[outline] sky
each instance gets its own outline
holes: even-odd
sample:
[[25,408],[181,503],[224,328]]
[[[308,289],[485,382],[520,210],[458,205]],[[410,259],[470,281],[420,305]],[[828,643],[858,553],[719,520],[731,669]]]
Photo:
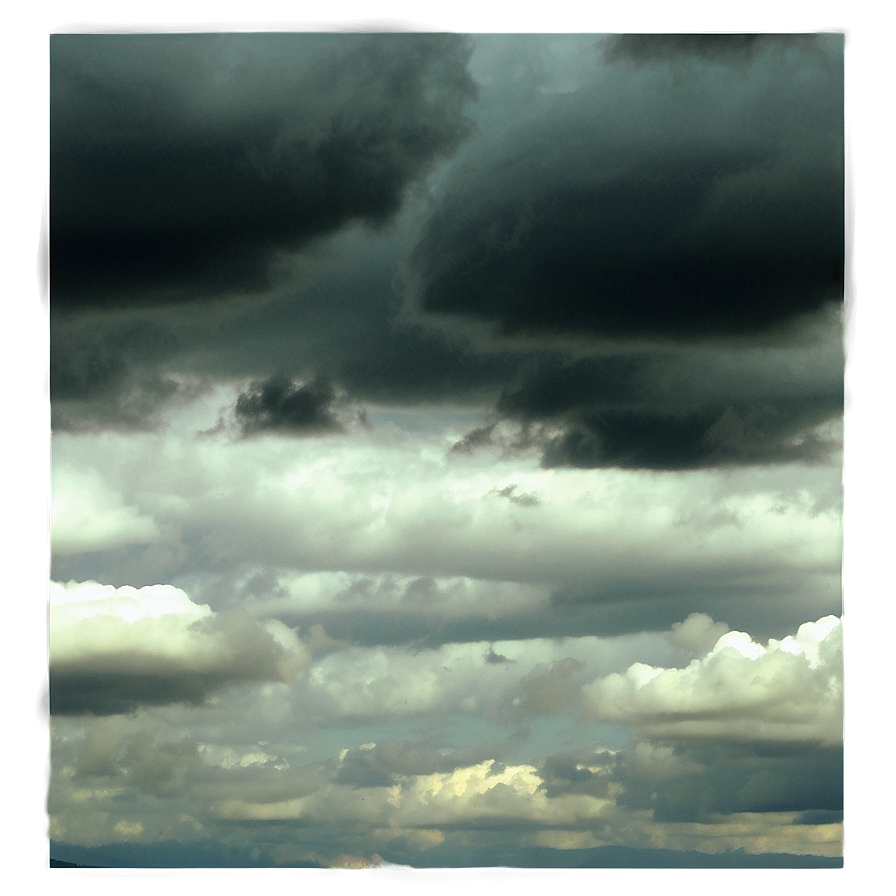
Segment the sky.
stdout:
[[55,35],[50,44],[50,382],[52,445],[48,821],[54,857],[83,864],[310,867],[649,864],[725,861],[747,865],[770,855],[836,860],[843,852],[842,490],[844,377],[844,43],[842,35],[361,34]]

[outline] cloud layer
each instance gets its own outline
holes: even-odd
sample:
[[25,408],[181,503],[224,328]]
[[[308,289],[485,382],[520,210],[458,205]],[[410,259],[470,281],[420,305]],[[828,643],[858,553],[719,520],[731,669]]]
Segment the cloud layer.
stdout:
[[50,636],[50,701],[52,713],[104,715],[135,711],[143,706],[182,702],[198,704],[217,691],[232,684],[270,680],[289,681],[309,664],[309,653],[292,631],[274,620],[258,623],[244,612],[213,613],[208,606],[194,604],[183,591],[172,586],[126,587],[116,589],[93,582],[51,585]]
[[49,824],[55,857],[91,865],[588,865],[836,865],[843,836],[841,593],[844,230],[843,39],[840,35],[369,34],[54,35],[51,41],[50,374],[53,447]]
[[51,168],[54,210],[51,225],[54,301],[60,304],[191,301],[203,295],[265,285],[276,254],[332,232],[354,220],[380,225],[398,210],[407,186],[456,146],[469,129],[461,108],[475,90],[465,70],[465,40],[452,35],[335,35],[306,38],[298,55],[291,35],[221,35],[56,35],[52,42],[52,126]]
[[506,334],[550,332],[611,337],[698,338],[760,334],[843,296],[842,108],[830,99],[842,92],[842,72],[836,60],[838,39],[817,37],[808,50],[790,48],[800,61],[769,51],[733,69],[705,53],[705,78],[669,77],[665,68],[631,68],[620,60],[592,88],[550,100],[552,105],[509,136],[497,153],[460,171],[414,253],[420,304],[425,310],[491,320]]

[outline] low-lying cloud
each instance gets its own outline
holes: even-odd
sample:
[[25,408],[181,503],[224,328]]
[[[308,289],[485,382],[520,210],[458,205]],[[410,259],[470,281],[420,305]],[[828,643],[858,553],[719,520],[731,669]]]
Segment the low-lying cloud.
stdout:
[[144,706],[183,702],[200,704],[218,690],[234,684],[267,681],[290,681],[307,666],[311,656],[292,630],[274,620],[257,622],[241,609],[215,614],[208,606],[194,604],[183,590],[165,584],[141,588],[104,586],[94,582],[52,583],[50,617],[50,705],[52,713],[105,715],[132,712]]

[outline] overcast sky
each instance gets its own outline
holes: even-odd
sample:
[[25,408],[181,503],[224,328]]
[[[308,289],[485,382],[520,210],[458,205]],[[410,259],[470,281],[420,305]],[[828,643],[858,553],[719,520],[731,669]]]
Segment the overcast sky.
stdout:
[[577,865],[611,855],[624,864],[675,864],[686,853],[839,857],[842,847],[841,525],[844,243],[843,36],[692,36],[370,34],[58,35],[51,40],[50,199],[52,506],[50,833],[55,857],[84,864]]

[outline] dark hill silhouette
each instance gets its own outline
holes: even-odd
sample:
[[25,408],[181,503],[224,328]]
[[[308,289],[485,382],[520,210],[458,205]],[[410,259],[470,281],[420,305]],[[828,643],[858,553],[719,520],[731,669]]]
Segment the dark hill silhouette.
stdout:
[[492,850],[480,849],[472,856],[470,864],[479,867],[502,868],[565,868],[610,870],[661,869],[698,870],[708,869],[743,870],[837,869],[843,867],[843,857],[836,856],[795,855],[791,853],[763,853],[756,855],[738,849],[720,853],[707,853],[694,850],[660,849],[643,849],[633,846],[600,846],[592,849],[552,849],[548,847],[533,847],[507,850],[498,855]]
[[49,860],[49,868],[95,868],[100,866],[82,865],[58,860],[51,857]]

